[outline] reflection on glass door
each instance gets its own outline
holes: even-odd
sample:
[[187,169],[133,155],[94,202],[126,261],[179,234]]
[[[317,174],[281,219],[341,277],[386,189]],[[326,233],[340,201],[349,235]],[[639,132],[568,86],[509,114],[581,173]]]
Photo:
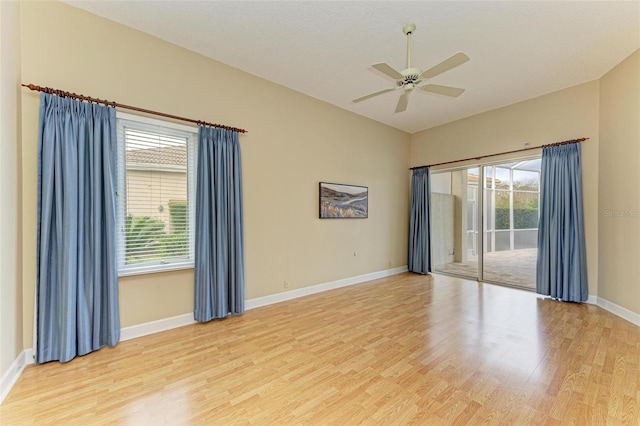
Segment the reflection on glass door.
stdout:
[[527,288],[535,288],[535,274],[537,250],[537,233],[541,159],[528,160],[443,172],[433,172],[431,178],[432,245],[432,260],[435,271],[469,278]]
[[483,280],[530,288],[535,288],[535,274],[537,250],[537,236],[540,175],[540,159],[506,163],[484,167],[484,192],[483,207],[484,226],[483,251]]
[[432,240],[432,259],[435,271],[458,275],[474,279],[478,278],[478,238],[479,234],[478,201],[479,167],[433,174],[431,178]]

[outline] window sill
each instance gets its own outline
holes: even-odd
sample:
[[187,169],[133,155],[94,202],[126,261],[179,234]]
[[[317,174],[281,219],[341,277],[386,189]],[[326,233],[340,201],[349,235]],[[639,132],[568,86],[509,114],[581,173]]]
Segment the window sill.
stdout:
[[123,271],[119,271],[118,277],[122,277],[139,275],[148,274],[160,273],[173,271],[189,269],[194,269],[194,263],[177,263],[175,264],[159,265],[155,265],[145,266],[137,268],[129,268]]

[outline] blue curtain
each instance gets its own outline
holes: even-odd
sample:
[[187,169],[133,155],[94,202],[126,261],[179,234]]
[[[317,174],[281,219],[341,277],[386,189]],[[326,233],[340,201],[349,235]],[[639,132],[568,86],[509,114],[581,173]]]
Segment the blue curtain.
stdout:
[[541,172],[541,196],[538,238],[537,277],[537,292],[565,301],[582,302],[588,300],[588,286],[583,211],[580,143],[572,143],[564,145],[543,148]]
[[195,242],[195,274],[194,317],[196,321],[205,322],[215,318],[220,318],[244,312],[244,268],[242,184],[240,149],[237,132],[211,127],[200,127],[199,134],[197,172]]
[[40,363],[56,360],[66,362],[78,355],[83,355],[98,349],[105,345],[114,346],[120,339],[116,253],[116,213],[115,202],[116,180],[116,132],[115,109],[41,93],[38,148],[37,237],[37,275],[36,279],[37,319],[36,362]]
[[408,259],[408,270],[415,273],[426,274],[432,272],[431,257],[431,222],[430,199],[431,190],[430,185],[430,172],[428,167],[422,167],[424,168],[414,169],[411,182],[410,227],[409,236]]

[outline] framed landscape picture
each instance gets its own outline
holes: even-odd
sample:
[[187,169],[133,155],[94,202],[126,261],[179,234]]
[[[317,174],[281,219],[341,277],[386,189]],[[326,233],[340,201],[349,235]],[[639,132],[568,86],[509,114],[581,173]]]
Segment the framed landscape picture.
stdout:
[[319,184],[319,217],[322,219],[333,219],[346,218],[351,219],[368,217],[368,187],[321,182]]

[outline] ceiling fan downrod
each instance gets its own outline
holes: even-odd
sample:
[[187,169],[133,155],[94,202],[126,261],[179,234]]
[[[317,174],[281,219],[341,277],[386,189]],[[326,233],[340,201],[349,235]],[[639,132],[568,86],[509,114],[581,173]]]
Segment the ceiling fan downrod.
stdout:
[[406,24],[403,28],[403,32],[407,37],[407,64],[406,68],[408,69],[411,68],[411,34],[415,31],[416,27],[414,23],[408,23],[410,24]]

